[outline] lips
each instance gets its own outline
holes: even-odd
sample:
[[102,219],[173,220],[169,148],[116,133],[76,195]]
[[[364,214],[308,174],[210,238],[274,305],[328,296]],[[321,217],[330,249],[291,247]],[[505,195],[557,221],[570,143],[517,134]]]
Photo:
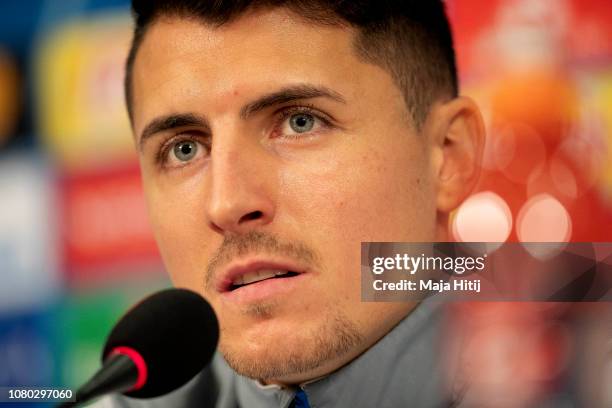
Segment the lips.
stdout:
[[276,262],[260,260],[252,260],[247,262],[237,263],[232,264],[222,273],[217,285],[217,290],[222,293],[227,292],[232,292],[270,280],[289,279],[305,273],[305,268],[290,262]]
[[292,271],[284,270],[267,270],[261,269],[235,278],[232,282],[231,290],[237,289],[243,286],[258,282],[269,279],[284,278],[292,277],[297,275],[297,273]]

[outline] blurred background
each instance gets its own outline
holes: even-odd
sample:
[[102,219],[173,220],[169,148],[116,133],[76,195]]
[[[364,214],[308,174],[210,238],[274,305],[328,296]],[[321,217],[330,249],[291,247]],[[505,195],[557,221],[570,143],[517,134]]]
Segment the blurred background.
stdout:
[[[4,0],[0,2],[0,385],[76,387],[98,367],[100,348],[110,327],[126,307],[147,293],[169,285],[148,225],[138,165],[123,101],[123,68],[131,33],[128,0]],[[483,110],[487,128],[487,142],[482,179],[475,193],[454,214],[450,223],[454,239],[462,241],[612,241],[612,8],[607,0],[447,0],[453,26],[463,93],[474,97]],[[470,333],[471,340],[465,350],[476,350],[466,371],[474,385],[473,406],[565,406],[612,407],[612,304],[454,304],[448,326],[449,334]]]

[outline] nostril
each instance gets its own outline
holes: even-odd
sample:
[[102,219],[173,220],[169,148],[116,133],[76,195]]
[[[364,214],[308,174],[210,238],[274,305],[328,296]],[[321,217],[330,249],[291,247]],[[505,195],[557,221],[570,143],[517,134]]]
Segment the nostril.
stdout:
[[263,217],[263,213],[260,211],[254,211],[247,214],[246,214],[240,218],[240,223],[250,221],[259,219]]

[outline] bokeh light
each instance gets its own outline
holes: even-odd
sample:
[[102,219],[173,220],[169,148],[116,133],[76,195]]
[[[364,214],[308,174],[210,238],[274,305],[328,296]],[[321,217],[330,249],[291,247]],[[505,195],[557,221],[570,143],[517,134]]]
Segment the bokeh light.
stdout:
[[571,236],[571,219],[565,207],[555,198],[548,194],[542,194],[531,198],[523,207],[519,212],[516,225],[518,236],[521,242],[565,242],[569,240]]
[[468,198],[459,208],[453,218],[452,223],[452,230],[455,240],[463,242],[481,242],[492,243],[486,247],[489,251],[493,251],[496,247],[496,242],[499,245],[507,240],[512,228],[512,215],[508,206],[504,200],[498,195],[488,191],[475,194]]

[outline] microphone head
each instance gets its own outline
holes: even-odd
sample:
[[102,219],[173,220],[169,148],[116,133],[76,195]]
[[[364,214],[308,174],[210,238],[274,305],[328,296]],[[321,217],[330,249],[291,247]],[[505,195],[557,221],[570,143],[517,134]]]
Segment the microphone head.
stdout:
[[147,377],[145,384],[141,388],[124,392],[127,396],[139,398],[150,398],[166,394],[183,385],[209,364],[216,349],[219,335],[219,329],[216,316],[211,306],[197,293],[184,289],[167,289],[154,294],[143,300],[126,313],[112,330],[106,342],[102,356],[103,361],[116,349],[122,347],[131,348],[141,355],[146,365]]

